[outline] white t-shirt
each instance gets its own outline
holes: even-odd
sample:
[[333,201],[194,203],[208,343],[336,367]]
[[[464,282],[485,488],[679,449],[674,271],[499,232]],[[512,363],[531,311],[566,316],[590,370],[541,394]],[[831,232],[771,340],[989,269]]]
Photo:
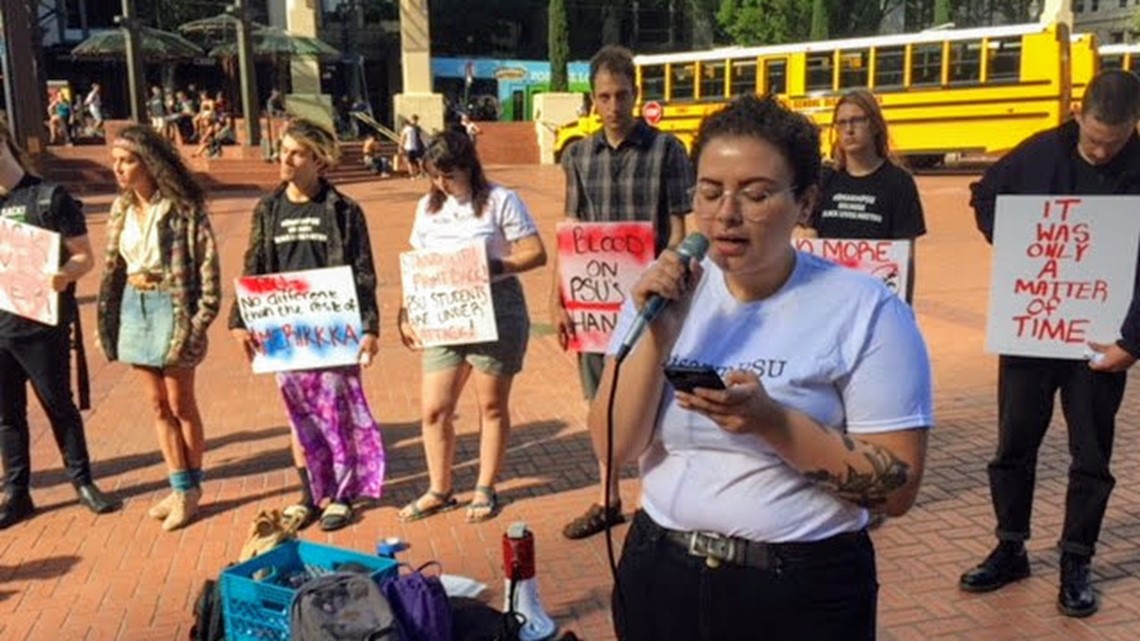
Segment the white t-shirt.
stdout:
[[[516,193],[497,185],[492,185],[485,211],[476,217],[472,201],[460,202],[448,195],[439,211],[430,214],[427,209],[430,195],[425,195],[418,203],[409,242],[413,248],[441,251],[457,250],[481,239],[486,245],[488,259],[501,258],[510,254],[510,243],[539,232],[526,206]],[[512,275],[499,275],[492,280],[501,280]]]
[[[932,426],[933,419],[930,363],[911,309],[877,280],[800,251],[788,282],[772,296],[757,302],[740,302],[728,292],[722,271],[708,258],[687,318],[670,357],[670,363],[714,366],[723,377],[730,369],[745,369],[757,374],[769,396],[788,407],[804,412],[823,425],[858,435]],[[764,542],[811,541],[862,528],[870,518],[866,510],[822,490],[776,455],[759,436],[727,433],[708,418],[677,406],[672,388],[667,382],[654,438],[640,461],[644,509],[658,524],[671,529],[712,531]],[[626,305],[610,348],[612,355],[634,317],[632,303]]]

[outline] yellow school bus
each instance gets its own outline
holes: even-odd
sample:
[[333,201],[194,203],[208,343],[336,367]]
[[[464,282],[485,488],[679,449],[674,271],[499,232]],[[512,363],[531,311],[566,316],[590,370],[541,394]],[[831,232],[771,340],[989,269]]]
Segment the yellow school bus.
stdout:
[[[830,156],[832,141],[830,128],[833,106],[845,91],[859,87],[870,88],[878,97],[890,124],[893,149],[916,165],[930,165],[949,153],[1002,153],[1033,133],[1058,125],[1069,112],[1071,85],[1070,33],[1064,24],[1026,24],[970,29],[931,30],[915,33],[759,47],[732,47],[694,52],[635,56],[639,94],[638,112],[661,114],[656,126],[675,135],[688,147],[703,116],[722,107],[730,97],[746,93],[771,94],[813,119],[824,131],[822,152]],[[598,119],[586,117],[559,130],[556,150],[599,129]]]
[[1118,44],[1104,45],[1099,48],[1101,69],[1124,69],[1140,74],[1140,42],[1130,44]]

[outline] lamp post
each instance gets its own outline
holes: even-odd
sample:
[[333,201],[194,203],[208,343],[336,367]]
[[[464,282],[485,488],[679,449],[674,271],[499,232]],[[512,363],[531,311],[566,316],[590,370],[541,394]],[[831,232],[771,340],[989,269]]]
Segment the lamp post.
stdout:
[[227,11],[238,19],[237,34],[237,46],[240,86],[240,93],[244,118],[245,137],[247,145],[255,147],[260,145],[260,108],[254,74],[250,18],[249,13],[250,9],[245,0],[235,0],[232,5],[227,6]]
[[139,26],[134,0],[122,0],[122,15],[114,18],[123,30],[125,45],[125,53],[128,76],[128,88],[131,119],[139,123],[144,122],[145,112],[145,77],[143,71],[141,44],[139,32]]

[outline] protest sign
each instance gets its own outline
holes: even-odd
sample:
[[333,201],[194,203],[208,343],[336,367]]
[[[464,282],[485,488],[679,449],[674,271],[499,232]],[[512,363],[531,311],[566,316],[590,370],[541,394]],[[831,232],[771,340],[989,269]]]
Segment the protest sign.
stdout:
[[1087,341],[1110,343],[1118,339],[1120,326],[1132,299],[1140,231],[1140,197],[1090,196],[1000,196],[996,205],[993,260],[986,342],[986,351],[1003,354],[1074,359],[1084,358],[1088,352]]
[[60,235],[36,226],[19,222],[9,218],[0,217],[0,309],[53,327],[58,324],[59,295],[51,287],[49,275],[59,271]]
[[905,300],[907,295],[910,277],[910,262],[911,242],[907,240],[824,239],[816,238],[801,238],[792,240],[796,249],[819,256],[825,259],[878,278],[893,292]]
[[491,296],[489,271],[485,245],[481,242],[453,251],[416,250],[402,253],[400,257],[404,304],[409,322],[423,347],[490,342],[499,340]]
[[360,344],[363,334],[354,278],[349,266],[235,278],[235,289],[241,315],[258,348],[252,364],[254,373],[326,368],[357,363]]
[[622,306],[637,280],[654,259],[654,234],[651,222],[600,223],[562,222],[557,227],[559,274],[563,304],[573,323],[574,337],[569,347],[580,352],[604,353],[608,346]]

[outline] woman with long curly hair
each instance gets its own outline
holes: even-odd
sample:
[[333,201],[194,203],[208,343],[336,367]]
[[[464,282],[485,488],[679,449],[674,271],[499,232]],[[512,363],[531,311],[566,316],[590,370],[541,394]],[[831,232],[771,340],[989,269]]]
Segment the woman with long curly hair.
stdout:
[[124,129],[112,146],[113,168],[121,193],[112,206],[108,224],[105,266],[97,304],[100,343],[109,360],[131,364],[142,383],[154,415],[160,448],[168,470],[172,493],[148,511],[168,532],[189,524],[197,512],[201,494],[204,430],[194,390],[195,369],[207,352],[207,329],[219,311],[221,290],[219,260],[203,192],[172,145],[149,127],[138,125]]

